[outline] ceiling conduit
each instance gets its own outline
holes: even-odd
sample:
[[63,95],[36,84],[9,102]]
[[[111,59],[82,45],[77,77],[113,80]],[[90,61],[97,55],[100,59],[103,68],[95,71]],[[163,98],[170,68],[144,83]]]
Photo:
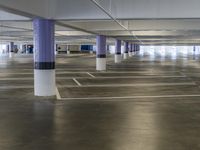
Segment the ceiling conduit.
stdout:
[[115,22],[124,29],[129,32],[132,37],[133,35],[133,38],[137,40],[142,44],[144,43],[135,35],[133,31],[130,31],[127,27],[120,23],[117,19],[112,16],[112,14],[111,14],[103,7],[95,0],[89,0],[93,3],[100,9],[108,16]]

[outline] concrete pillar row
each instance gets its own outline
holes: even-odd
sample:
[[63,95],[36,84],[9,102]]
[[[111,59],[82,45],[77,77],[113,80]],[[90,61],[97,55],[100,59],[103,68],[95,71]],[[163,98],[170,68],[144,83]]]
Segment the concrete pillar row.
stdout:
[[35,47],[34,56],[34,94],[37,96],[52,96],[56,95],[56,91],[55,72],[55,60],[54,43],[55,23],[53,20],[43,19],[37,18],[33,20],[34,38],[34,49]]
[[122,61],[121,50],[121,40],[117,40],[116,38],[115,47],[115,63],[120,63]]
[[127,42],[125,42],[124,51],[124,57],[122,58],[127,59],[128,59],[129,46],[129,43]]
[[96,40],[97,49],[96,50],[96,70],[101,71],[107,70],[106,69],[106,37],[102,35],[97,35]]

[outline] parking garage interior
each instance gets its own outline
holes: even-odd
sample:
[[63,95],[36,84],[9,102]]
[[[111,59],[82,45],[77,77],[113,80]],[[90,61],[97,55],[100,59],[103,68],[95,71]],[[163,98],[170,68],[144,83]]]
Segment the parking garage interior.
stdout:
[[127,150],[199,150],[200,124],[200,43],[200,17],[199,2],[195,0],[167,0],[122,0],[46,0],[42,1],[20,0],[0,0],[0,150]]

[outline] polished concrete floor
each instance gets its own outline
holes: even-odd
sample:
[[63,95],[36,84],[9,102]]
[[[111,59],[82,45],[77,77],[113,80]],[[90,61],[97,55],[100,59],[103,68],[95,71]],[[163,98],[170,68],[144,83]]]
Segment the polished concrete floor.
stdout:
[[0,57],[0,150],[107,150],[200,150],[200,68],[199,55],[190,54],[190,55],[177,54],[176,57],[169,55],[162,56],[158,55],[153,56],[138,54],[119,64],[114,64],[113,56],[109,56],[108,61],[108,70],[104,72],[99,72],[95,71],[95,55],[73,55],[67,56],[63,54],[57,56],[56,72],[58,92],[57,97],[48,97],[42,98],[33,96],[33,61],[31,55],[17,56],[11,60],[6,57]]

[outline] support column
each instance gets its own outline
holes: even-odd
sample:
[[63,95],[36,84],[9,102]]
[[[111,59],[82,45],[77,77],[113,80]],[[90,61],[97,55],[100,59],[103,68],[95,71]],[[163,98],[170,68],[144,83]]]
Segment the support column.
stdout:
[[24,46],[25,48],[23,52],[25,54],[27,54],[28,46],[27,44]]
[[96,52],[96,70],[101,71],[106,70],[106,37],[102,35],[98,35],[96,39],[96,43],[97,47]]
[[131,42],[129,50],[129,57],[133,56],[132,55],[133,44]]
[[135,44],[131,44],[132,46],[132,55],[133,57],[135,53],[134,52],[134,48]]
[[29,53],[30,50],[28,45],[26,45],[26,54],[30,54]]
[[90,54],[93,54],[94,46],[92,45],[90,50]]
[[9,45],[6,45],[6,52],[4,53],[9,54]]
[[34,94],[37,96],[53,96],[56,94],[55,73],[55,61],[54,42],[54,31],[55,25],[53,20],[41,19],[35,19],[33,20],[34,38],[34,69]]
[[108,45],[110,44],[106,45],[106,55],[109,55],[110,53],[110,45]]
[[[70,55],[70,45],[67,45],[66,47],[67,51],[67,55]],[[79,51],[81,49],[79,45]]]
[[23,44],[20,44],[19,51],[20,54],[23,50]]
[[140,45],[137,44],[136,51],[140,51]]
[[193,52],[197,51],[196,50],[196,46],[193,46]]
[[116,40],[115,45],[115,63],[120,63],[122,61],[121,50],[121,40]]
[[54,47],[54,51],[56,56],[58,54],[57,49],[58,46],[55,42]]
[[124,51],[124,59],[128,59],[129,46],[129,43],[127,42],[125,42]]
[[137,51],[137,44],[134,44],[133,50],[134,49],[133,51],[135,55]]
[[136,53],[138,50],[138,46],[139,45],[135,44],[135,49]]
[[9,47],[9,57],[12,58],[14,57],[14,42],[10,42]]

